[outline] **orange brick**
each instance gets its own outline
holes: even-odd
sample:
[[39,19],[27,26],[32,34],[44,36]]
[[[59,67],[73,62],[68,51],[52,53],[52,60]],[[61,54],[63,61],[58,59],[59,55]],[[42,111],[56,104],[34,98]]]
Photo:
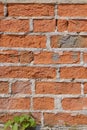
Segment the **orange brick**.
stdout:
[[[6,112],[8,113],[1,112],[0,115],[0,122],[3,123],[7,122],[8,120],[12,120],[15,116],[28,115],[30,115],[30,112]],[[40,122],[41,117],[41,113],[37,112],[32,112],[32,116],[34,117],[38,124],[39,121]]]
[[20,62],[23,63],[31,63],[34,59],[33,52],[29,51],[31,52],[26,51],[22,51],[21,53],[20,51]]
[[22,110],[29,110],[30,108],[30,99],[28,98],[13,98],[9,97],[11,98],[0,98],[0,109],[3,109],[1,110],[6,109],[7,110],[11,109],[14,110],[12,109],[19,110],[17,109]]
[[31,94],[31,83],[28,81],[17,81],[13,83],[12,84],[11,88],[12,90],[12,94]]
[[64,110],[85,110],[86,109],[87,111],[87,98],[66,98],[62,100],[62,106]]
[[80,54],[77,52],[61,52],[57,53],[49,52],[39,52],[41,53],[36,53],[34,56],[34,63],[37,64],[64,64],[68,63],[66,64],[73,63],[71,64],[75,63],[79,63],[80,61]]
[[35,16],[33,17],[38,16],[54,16],[54,5],[49,4],[51,5],[47,4],[8,4],[8,15],[11,16]]
[[54,32],[56,27],[55,26],[55,20],[34,20],[34,32]]
[[64,125],[65,127],[65,124],[70,126],[71,125],[75,125],[73,126],[78,125],[82,125],[87,124],[87,115],[78,114],[76,115],[71,114],[67,113],[59,113],[55,114],[51,113],[45,113],[44,115],[45,125],[49,125],[47,126],[52,125],[50,126],[60,125],[58,126]]
[[84,53],[83,56],[84,63],[87,63],[87,53]]
[[55,82],[36,82],[36,94],[80,94],[81,92],[81,87],[80,83],[67,83],[61,82],[63,83]]
[[71,32],[87,32],[87,20],[69,20],[68,23],[68,31]]
[[20,67],[15,66],[11,67],[0,67],[0,78],[49,78],[50,79],[51,78],[52,79],[56,77],[56,69],[55,68],[43,67]]
[[87,15],[86,11],[87,13],[87,4],[62,4],[64,5],[59,5],[58,8],[58,15],[61,16],[67,16],[71,17],[75,16],[82,17],[86,17]]
[[54,99],[52,98],[48,98],[44,97],[46,98],[42,97],[44,98],[34,98],[33,100],[33,104],[34,110],[53,110],[54,108]]
[[4,35],[0,35],[0,47],[21,47],[28,48],[26,47],[31,48],[45,48],[46,46],[46,37],[44,36],[18,36]]
[[0,94],[8,94],[9,92],[9,83],[6,81],[0,81]]
[[51,36],[51,47],[54,48],[83,48],[87,47],[87,36],[75,36],[69,35],[63,36],[65,35],[58,36],[60,35],[53,35],[55,36]]
[[0,3],[0,17],[3,16],[4,16],[4,5]]
[[0,20],[0,31],[3,32],[29,32],[29,21],[27,20],[19,20],[15,19],[11,20],[13,19],[9,20],[7,20],[3,19],[5,20]]
[[85,67],[64,67],[60,69],[60,77],[63,78],[68,79],[72,79],[70,78],[74,79],[76,78],[77,79],[86,79],[87,77],[87,68]]
[[61,32],[69,30],[68,29],[68,21],[66,20],[58,20],[57,23],[58,31]]
[[84,83],[84,93],[87,94],[87,83]]
[[0,62],[7,63],[5,62],[10,63],[18,63],[19,61],[19,55],[17,51],[9,50],[1,50],[0,53]]

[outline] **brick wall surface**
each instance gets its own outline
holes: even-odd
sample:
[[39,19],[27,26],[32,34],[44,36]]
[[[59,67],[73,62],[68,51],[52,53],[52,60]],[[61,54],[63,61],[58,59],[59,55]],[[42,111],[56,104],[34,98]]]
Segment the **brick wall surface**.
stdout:
[[[80,125],[79,130],[82,129],[86,130],[87,128],[85,125],[87,125],[87,5],[85,0],[83,2],[78,0],[76,1],[72,0],[72,2],[67,1],[63,3],[59,1],[46,2],[34,1],[30,3],[26,1],[12,2],[8,0],[7,3],[0,1],[0,123],[3,124],[9,119],[16,115],[32,112],[37,121],[41,123],[41,127],[47,126],[53,128],[57,126],[71,125],[75,126]],[[56,128],[57,129],[62,130],[62,126],[61,128]],[[50,130],[50,128],[45,128],[46,130],[49,129]],[[63,130],[66,130],[65,126]]]

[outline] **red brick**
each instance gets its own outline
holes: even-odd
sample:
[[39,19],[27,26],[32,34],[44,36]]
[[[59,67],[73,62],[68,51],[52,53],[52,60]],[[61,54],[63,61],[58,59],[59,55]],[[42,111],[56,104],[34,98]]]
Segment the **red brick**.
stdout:
[[86,109],[87,111],[87,98],[66,98],[62,100],[62,106],[64,110],[82,110]]
[[49,78],[50,79],[51,78],[52,79],[56,77],[56,69],[55,68],[43,67],[20,67],[15,66],[11,67],[0,67],[0,78]]
[[11,16],[35,16],[33,17],[38,16],[54,16],[54,5],[49,4],[51,5],[47,4],[8,4],[8,15]]
[[7,63],[5,62],[10,63],[18,63],[19,61],[19,55],[17,51],[9,50],[0,50],[0,62]]
[[6,81],[0,81],[0,94],[8,94],[9,92],[9,83]]
[[28,81],[17,81],[13,83],[12,84],[11,88],[12,90],[12,94],[31,94],[31,83]]
[[34,63],[37,64],[67,64],[71,63],[71,64],[75,63],[79,63],[80,61],[80,54],[77,52],[60,52],[56,53],[52,52],[39,52],[41,53],[36,53],[34,56]]
[[87,83],[84,83],[84,93],[87,94]]
[[83,55],[84,64],[85,63],[87,63],[87,55],[86,51]]
[[58,15],[61,16],[65,16],[74,17],[72,16],[76,17],[74,16],[78,17],[76,16],[81,17],[86,17],[87,15],[86,11],[87,13],[87,4],[62,4],[64,5],[59,5],[58,8]]
[[29,21],[27,20],[19,20],[15,19],[7,20],[3,19],[5,20],[0,20],[0,31],[3,32],[29,32]]
[[81,92],[81,87],[80,83],[69,83],[61,82],[63,83],[55,82],[36,82],[36,94],[80,94]]
[[9,97],[11,98],[0,98],[0,109],[3,109],[1,110],[6,109],[7,110],[12,109],[19,110],[17,109],[24,110],[29,110],[30,108],[30,99],[28,98],[13,98]]
[[68,23],[68,31],[71,32],[87,32],[87,20],[69,20]]
[[45,48],[46,46],[46,37],[44,36],[18,36],[4,35],[0,35],[0,47],[21,47],[28,48],[26,47],[35,48]]
[[54,48],[83,48],[87,47],[87,36],[75,36],[69,35],[63,36],[65,35],[58,36],[60,35],[53,35],[55,36],[51,36],[51,47]]
[[63,19],[57,21],[57,23],[58,31],[61,32],[69,30],[68,29],[68,21],[66,20],[61,20]]
[[3,16],[4,16],[4,5],[0,3],[0,17]]
[[29,51],[31,52],[26,51],[22,51],[21,53],[20,51],[20,62],[23,63],[31,63],[34,59],[33,52]]
[[67,125],[70,126],[71,125],[75,125],[73,126],[78,125],[86,125],[87,123],[87,115],[77,114],[76,115],[67,113],[59,113],[55,114],[51,113],[45,113],[44,115],[45,125],[49,125],[47,126],[51,125],[50,126],[60,125],[58,126],[65,125],[63,126]]
[[34,32],[54,32],[56,27],[55,26],[55,20],[34,20]]
[[34,110],[53,110],[54,108],[54,99],[52,98],[48,98],[45,97],[41,98],[34,98],[33,101],[33,106]]
[[87,77],[87,68],[85,67],[64,67],[60,69],[60,77],[63,78],[68,79],[72,79],[70,78],[74,79],[76,78],[77,79],[86,79]]
[[[26,115],[30,115],[30,113],[26,112],[6,112],[8,113],[1,112],[0,115],[0,122],[3,123],[8,122],[6,121],[11,120],[16,116]],[[35,119],[37,123],[40,123],[41,117],[41,113],[37,112],[32,112],[32,115]]]

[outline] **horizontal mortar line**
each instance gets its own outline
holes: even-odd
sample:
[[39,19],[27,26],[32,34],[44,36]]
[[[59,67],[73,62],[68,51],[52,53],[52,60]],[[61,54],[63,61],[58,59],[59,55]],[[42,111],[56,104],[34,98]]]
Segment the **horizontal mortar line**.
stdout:
[[10,67],[14,66],[13,67],[15,66],[20,67],[50,67],[54,68],[63,67],[87,67],[87,64],[46,64],[48,65],[44,64],[34,64],[30,63],[32,64],[28,64],[14,63],[0,63],[0,67],[6,66]]
[[58,32],[54,31],[55,32],[0,32],[0,34],[7,35],[19,35],[17,36],[22,35],[37,35],[35,36],[40,35],[46,35],[50,36],[55,35],[62,35],[67,36],[65,35],[70,35],[81,36],[79,35],[84,36],[85,35],[86,37],[87,33],[87,32],[79,32],[81,33],[74,32],[70,32],[66,31],[62,32]]
[[74,17],[70,16],[72,17],[67,16],[63,17],[64,16],[56,16],[56,19],[60,20],[60,19],[73,20],[87,20],[87,16],[72,16]]
[[51,3],[49,4],[53,3],[51,4],[56,3],[60,4],[63,3],[69,3],[67,4],[72,3],[76,3],[74,4],[79,3],[83,3],[81,4],[87,3],[87,0],[77,0],[79,1],[73,0],[61,0],[63,1],[59,0],[49,0],[51,1],[47,0],[0,0],[0,2],[7,3]]
[[29,16],[26,17],[22,16],[7,16],[9,17],[2,16],[4,17],[0,17],[0,20],[4,20],[2,19],[7,20],[15,20],[13,19],[21,20],[25,20],[34,19],[32,20],[36,19],[38,20],[41,19],[55,19],[55,16],[35,16],[37,17]]
[[29,48],[15,47],[0,47],[0,50],[12,50],[25,51],[31,51],[38,52],[42,51],[53,52],[59,52],[63,51],[61,52],[66,51],[70,52],[71,51],[76,52],[80,51],[78,52],[87,52],[87,48],[50,48],[50,50],[49,50],[45,48]]
[[1,68],[3,66],[9,66],[7,67],[16,66],[20,67],[18,66],[23,67],[53,67],[51,68],[55,67],[53,68],[62,67],[87,67],[87,63],[85,64],[86,63],[83,64],[79,64],[81,63],[77,64],[72,64],[74,63],[68,64],[69,63],[65,64],[61,63],[63,64],[56,63],[58,64],[46,64],[48,65],[44,64],[34,64],[30,63],[32,64],[28,64],[14,63],[0,63]]
[[0,99],[1,97],[6,98],[31,98],[32,94],[0,94]]

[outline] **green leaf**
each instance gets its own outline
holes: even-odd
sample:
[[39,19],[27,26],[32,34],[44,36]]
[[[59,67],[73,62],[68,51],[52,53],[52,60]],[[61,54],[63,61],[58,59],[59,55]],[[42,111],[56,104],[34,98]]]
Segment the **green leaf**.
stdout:
[[14,117],[14,121],[15,123],[19,123],[20,122],[20,118],[21,117],[18,116]]
[[16,123],[12,126],[12,130],[18,130],[18,124]]
[[34,119],[32,118],[30,118],[29,121],[30,121],[30,125],[31,127],[35,127],[36,125],[36,123]]
[[12,123],[13,122],[9,120],[4,126],[4,130],[6,130],[6,128],[10,127]]

